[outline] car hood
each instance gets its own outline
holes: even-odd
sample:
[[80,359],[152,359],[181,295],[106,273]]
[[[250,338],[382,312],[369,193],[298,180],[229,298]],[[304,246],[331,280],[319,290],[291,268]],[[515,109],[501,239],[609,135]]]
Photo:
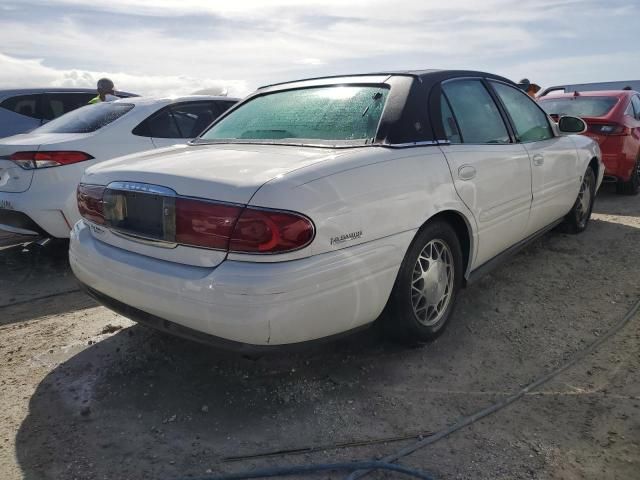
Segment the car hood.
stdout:
[[91,184],[106,185],[115,181],[125,181],[159,185],[173,189],[177,194],[236,203],[248,203],[255,192],[265,183],[272,179],[280,177],[290,172],[340,155],[340,150],[325,148],[270,145],[253,145],[220,144],[216,145],[180,145],[144,153],[131,155],[105,162],[87,169],[82,182]]

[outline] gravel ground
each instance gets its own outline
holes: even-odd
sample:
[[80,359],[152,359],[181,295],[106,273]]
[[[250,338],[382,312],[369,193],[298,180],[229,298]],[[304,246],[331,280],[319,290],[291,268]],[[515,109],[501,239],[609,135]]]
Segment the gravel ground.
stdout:
[[[1,479],[170,479],[278,465],[377,459],[509,395],[564,362],[605,333],[640,297],[636,260],[640,254],[640,199],[616,196],[609,187],[600,193],[589,230],[578,237],[552,232],[521,252],[505,265],[462,293],[454,319],[442,338],[422,348],[406,349],[386,341],[373,328],[338,342],[313,347],[302,353],[243,357],[163,335],[137,325],[97,305],[78,290],[60,249],[4,249],[0,254],[0,467]],[[640,315],[583,361],[505,409],[403,459],[402,463],[432,473],[437,479],[640,479]],[[369,478],[409,478],[388,474],[374,474]],[[344,478],[336,474],[310,478]]]

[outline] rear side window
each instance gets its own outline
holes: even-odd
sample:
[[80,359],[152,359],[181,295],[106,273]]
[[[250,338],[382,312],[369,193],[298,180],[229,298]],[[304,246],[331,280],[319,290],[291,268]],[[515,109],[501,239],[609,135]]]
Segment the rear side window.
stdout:
[[184,138],[182,139],[194,138],[204,131],[224,110],[215,102],[193,102],[189,103],[183,103],[170,106],[154,114],[135,128],[132,133],[141,136],[160,138]]
[[40,119],[39,106],[40,94],[33,94],[29,95],[24,95],[14,96],[6,99],[0,103],[0,107],[4,108],[18,114],[33,118]]
[[519,141],[524,142],[532,142],[546,140],[555,137],[549,123],[547,114],[526,94],[523,91],[502,83],[495,82],[491,82],[492,85],[508,113],[515,129]]
[[489,94],[482,82],[478,80],[458,80],[444,83],[442,88],[459,128],[459,137],[462,143],[481,144],[503,144],[510,143],[510,138],[504,122],[494,101]]
[[87,133],[96,131],[121,117],[134,108],[133,104],[105,102],[92,105],[88,105],[72,111],[67,114],[52,121],[37,129],[37,133]]
[[88,104],[88,102],[96,95],[89,93],[79,93],[49,93],[44,95],[43,102],[43,116],[45,120],[52,120],[64,114]]
[[610,111],[618,102],[618,97],[599,97],[574,96],[570,97],[545,99],[539,101],[540,105],[548,114],[562,116],[564,115],[582,117],[598,117],[607,115]]

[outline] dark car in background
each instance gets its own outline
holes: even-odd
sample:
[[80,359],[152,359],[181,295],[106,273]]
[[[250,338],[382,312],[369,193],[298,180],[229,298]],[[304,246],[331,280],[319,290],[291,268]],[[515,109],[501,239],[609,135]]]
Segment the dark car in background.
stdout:
[[[85,105],[96,95],[96,89],[70,88],[39,88],[35,89],[18,89],[0,90],[0,138],[10,136],[15,134],[28,132],[70,111]],[[116,92],[117,97],[126,98],[138,95],[125,92]]]
[[605,168],[605,180],[617,182],[617,193],[634,195],[640,192],[640,93],[629,90],[617,91],[593,91],[556,94],[541,97],[538,101],[545,111],[555,119],[564,115],[579,116],[589,125],[585,134],[598,142],[602,151]]

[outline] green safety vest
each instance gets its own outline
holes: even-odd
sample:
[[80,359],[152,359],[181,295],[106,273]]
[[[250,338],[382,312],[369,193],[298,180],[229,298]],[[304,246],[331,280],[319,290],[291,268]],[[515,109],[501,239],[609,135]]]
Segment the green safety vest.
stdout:
[[89,104],[93,104],[100,103],[102,101],[99,96],[97,96],[91,99],[88,103]]

